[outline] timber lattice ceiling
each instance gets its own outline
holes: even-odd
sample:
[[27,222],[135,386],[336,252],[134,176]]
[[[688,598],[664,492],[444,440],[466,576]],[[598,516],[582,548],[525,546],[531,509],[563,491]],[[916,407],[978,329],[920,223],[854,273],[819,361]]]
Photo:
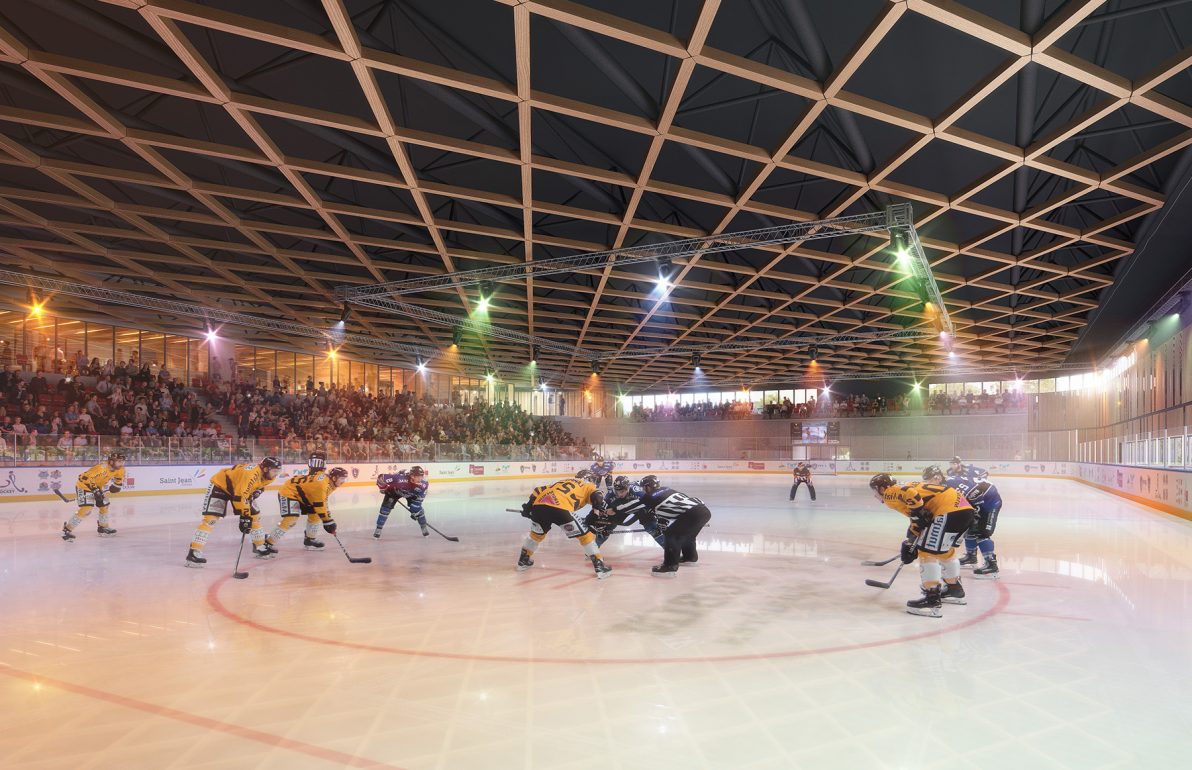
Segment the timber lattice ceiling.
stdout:
[[[874,0],[436,0],[41,0],[0,5],[0,251],[7,266],[66,279],[331,328],[341,314],[332,289],[870,211],[910,200],[925,250],[957,329],[957,354],[966,365],[1042,367],[1063,362],[1149,214],[1161,208],[1175,159],[1192,143],[1192,5],[1171,2]],[[608,268],[500,285],[488,318],[494,324],[611,355],[604,376],[633,390],[680,385],[692,379],[687,357],[615,360],[628,347],[708,345],[931,326],[883,238],[860,236],[676,259],[675,289],[659,297],[650,264]],[[819,366],[827,374],[937,368],[947,356],[935,340],[885,340],[819,349]],[[701,363],[713,379],[749,381],[805,374],[808,350],[708,352]],[[356,308],[349,323],[355,332],[443,348],[451,344],[453,327]],[[59,296],[50,311],[120,324],[142,321],[193,335],[197,317],[166,317]],[[463,316],[478,302],[474,287],[404,296],[404,300]],[[468,335],[465,351],[512,365],[528,360],[524,346]],[[543,362],[543,374],[555,382],[578,382],[590,374],[586,359]],[[11,307],[25,300],[19,288],[2,287],[0,297]],[[262,344],[279,341],[265,333],[244,333]]]

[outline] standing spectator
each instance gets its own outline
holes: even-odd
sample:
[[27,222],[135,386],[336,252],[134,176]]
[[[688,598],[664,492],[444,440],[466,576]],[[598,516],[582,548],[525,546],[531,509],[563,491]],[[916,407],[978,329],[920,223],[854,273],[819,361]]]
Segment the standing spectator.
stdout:
[[34,405],[41,405],[42,400],[49,389],[48,383],[43,371],[38,370],[30,381],[28,387],[28,391],[32,396]]

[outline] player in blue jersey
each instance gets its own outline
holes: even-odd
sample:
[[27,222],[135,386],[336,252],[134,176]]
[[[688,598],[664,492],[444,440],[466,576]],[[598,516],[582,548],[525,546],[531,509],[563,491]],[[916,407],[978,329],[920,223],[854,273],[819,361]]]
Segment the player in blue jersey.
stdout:
[[[607,509],[600,512],[594,510],[586,517],[585,524],[596,536],[596,544],[601,547],[617,527],[632,525],[646,509],[641,500],[644,492],[640,485],[633,483],[625,476],[618,476],[613,483],[613,494],[606,499]],[[664,534],[659,522],[656,519],[652,525],[642,525],[658,544],[665,548]]]
[[379,539],[386,522],[398,499],[406,499],[411,518],[420,525],[423,536],[428,536],[429,532],[422,504],[428,492],[427,474],[421,466],[414,466],[407,471],[402,471],[395,474],[383,474],[378,476],[376,481],[378,488],[384,495],[373,536]]
[[[992,537],[1002,505],[1002,499],[995,485],[988,481],[986,472],[982,469],[962,465],[960,466],[970,472],[945,475],[938,465],[931,465],[923,471],[923,479],[929,483],[942,484],[953,488],[965,496],[975,510],[974,520],[964,537],[966,553],[960,560],[961,567],[975,567],[973,574],[976,579],[999,579],[999,570]],[[976,568],[978,548],[984,560],[983,566]]]
[[593,454],[593,462],[589,469],[589,473],[593,476],[592,482],[598,487],[603,483],[609,494],[613,492],[613,474],[615,470],[615,464],[610,460],[604,460],[600,454]]
[[988,471],[972,464],[967,464],[958,456],[954,456],[951,461],[947,473],[947,477],[967,477],[974,483],[988,478]]

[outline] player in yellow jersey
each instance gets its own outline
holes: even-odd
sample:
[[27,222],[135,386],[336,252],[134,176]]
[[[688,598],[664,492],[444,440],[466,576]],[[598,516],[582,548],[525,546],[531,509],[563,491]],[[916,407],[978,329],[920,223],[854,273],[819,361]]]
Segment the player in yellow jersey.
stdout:
[[307,517],[303,545],[308,550],[324,549],[324,543],[316,539],[320,527],[333,536],[338,528],[328,508],[328,497],[343,484],[348,476],[348,471],[341,467],[335,467],[325,472],[312,467],[309,473],[295,475],[286,480],[278,493],[281,517],[278,525],[266,539],[267,546],[274,550],[287,531],[295,525],[301,515]]
[[74,530],[90,512],[93,507],[98,507],[97,532],[100,537],[109,537],[116,534],[116,530],[110,527],[108,494],[121,491],[125,478],[125,454],[118,452],[112,452],[107,459],[79,475],[76,485],[77,512],[69,521],[64,522],[61,537],[68,542],[75,540]]
[[241,464],[220,470],[213,476],[202,505],[202,519],[191,542],[186,561],[186,566],[200,568],[207,562],[201,553],[216,521],[225,517],[229,502],[239,519],[239,527],[242,535],[251,535],[254,548],[254,555],[264,558],[277,553],[266,544],[265,533],[259,522],[260,513],[255,500],[280,473],[281,463],[278,458],[270,456],[262,459],[259,464]]
[[559,525],[569,538],[577,539],[590,559],[598,579],[604,579],[613,572],[603,561],[594,535],[576,513],[589,504],[596,513],[603,514],[607,506],[602,494],[594,484],[589,471],[581,470],[572,478],[535,488],[522,508],[522,515],[531,520],[531,527],[523,545],[517,567],[518,572],[528,569],[533,565],[532,556],[553,525]]
[[907,536],[901,547],[901,558],[904,565],[919,559],[923,598],[907,602],[907,613],[932,617],[942,617],[941,603],[965,604],[965,595],[959,579],[960,565],[955,548],[972,523],[975,511],[963,495],[951,487],[921,482],[898,484],[889,474],[881,473],[872,477],[869,484],[879,502],[911,519]]

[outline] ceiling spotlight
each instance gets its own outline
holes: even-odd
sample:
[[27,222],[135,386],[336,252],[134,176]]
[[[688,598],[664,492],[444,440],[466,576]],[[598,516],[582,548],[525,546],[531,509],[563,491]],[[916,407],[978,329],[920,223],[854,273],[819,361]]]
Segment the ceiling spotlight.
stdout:
[[218,338],[217,332],[212,329],[208,329],[206,333],[206,340],[209,344],[215,342]]
[[462,326],[457,326],[453,331],[452,335],[453,345],[457,347],[461,345],[463,339],[464,333]]
[[531,345],[531,355],[529,363],[532,366],[536,365],[540,354],[540,347],[537,345]]
[[339,325],[344,325],[348,318],[351,311],[349,304],[345,302],[343,305],[341,314],[339,318]]
[[896,229],[891,232],[891,243],[897,260],[901,263],[905,263],[909,261],[911,254],[909,239],[906,231],[902,229]]
[[493,370],[487,368],[485,374],[485,379],[490,382],[492,382],[494,378]]
[[814,345],[809,348],[809,353],[810,361],[814,363],[818,361],[818,347]]
[[418,372],[426,372],[426,364],[420,357],[416,359],[416,368]]
[[544,378],[539,378],[539,388],[545,392],[548,388],[546,382]]
[[694,368],[698,369],[700,367],[701,359],[701,354],[698,352],[693,352],[691,355],[691,364]]
[[600,373],[600,364],[598,359],[593,359],[591,363],[591,372],[593,376],[598,376]]

